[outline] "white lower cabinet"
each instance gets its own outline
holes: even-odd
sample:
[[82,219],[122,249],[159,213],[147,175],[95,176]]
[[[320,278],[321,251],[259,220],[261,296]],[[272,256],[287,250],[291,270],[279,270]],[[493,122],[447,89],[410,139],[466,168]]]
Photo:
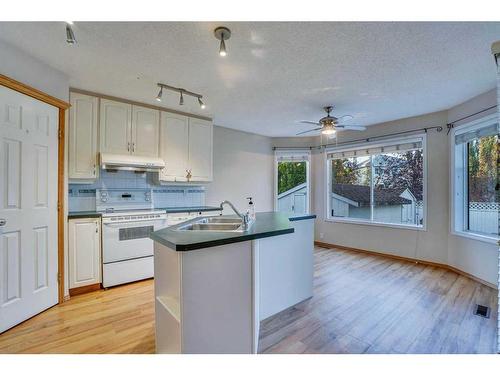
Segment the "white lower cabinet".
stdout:
[[100,218],[83,218],[79,219],[69,219],[69,244],[68,248],[69,256],[69,288],[71,289],[89,285],[101,283],[101,222]]

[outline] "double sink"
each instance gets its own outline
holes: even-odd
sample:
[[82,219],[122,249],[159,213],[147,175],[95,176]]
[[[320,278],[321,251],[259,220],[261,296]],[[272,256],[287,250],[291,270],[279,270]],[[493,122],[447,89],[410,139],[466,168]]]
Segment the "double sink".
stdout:
[[243,220],[240,218],[233,218],[223,217],[217,216],[219,217],[203,217],[199,218],[177,228],[177,230],[182,231],[202,231],[225,232],[244,232],[243,224]]

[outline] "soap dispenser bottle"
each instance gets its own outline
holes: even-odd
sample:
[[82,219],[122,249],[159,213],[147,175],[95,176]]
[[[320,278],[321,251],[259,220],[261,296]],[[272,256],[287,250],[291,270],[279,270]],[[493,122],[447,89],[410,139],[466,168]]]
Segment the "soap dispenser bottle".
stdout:
[[254,221],[255,219],[255,207],[253,202],[253,198],[251,197],[247,197],[248,202],[247,213],[249,214],[250,220]]

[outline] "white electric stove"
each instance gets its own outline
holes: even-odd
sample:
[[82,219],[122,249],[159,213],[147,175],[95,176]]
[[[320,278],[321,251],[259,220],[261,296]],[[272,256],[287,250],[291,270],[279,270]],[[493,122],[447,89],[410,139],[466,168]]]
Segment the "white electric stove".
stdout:
[[154,210],[152,194],[151,189],[97,189],[96,194],[96,210],[102,212],[102,250],[103,272],[103,287],[109,287],[130,282],[153,277],[154,273],[153,252],[153,242],[149,237],[150,233],[167,226],[167,216],[165,211]]

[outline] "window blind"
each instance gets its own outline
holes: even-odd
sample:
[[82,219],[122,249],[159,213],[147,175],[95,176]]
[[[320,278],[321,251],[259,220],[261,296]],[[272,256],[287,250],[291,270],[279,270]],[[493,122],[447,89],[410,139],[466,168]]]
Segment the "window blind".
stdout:
[[276,158],[278,162],[293,162],[308,161],[310,157],[310,151],[277,151],[276,154]]
[[455,144],[457,145],[469,142],[475,139],[499,134],[499,126],[497,122],[496,124],[492,124],[482,127],[478,129],[472,130],[455,136]]
[[328,159],[340,159],[352,157],[360,157],[380,154],[389,153],[400,152],[404,152],[421,149],[422,147],[422,140],[413,140],[392,144],[394,143],[389,143],[386,145],[381,145],[372,147],[366,146],[348,150],[344,151],[338,150],[340,151],[331,150],[333,151],[328,152]]

